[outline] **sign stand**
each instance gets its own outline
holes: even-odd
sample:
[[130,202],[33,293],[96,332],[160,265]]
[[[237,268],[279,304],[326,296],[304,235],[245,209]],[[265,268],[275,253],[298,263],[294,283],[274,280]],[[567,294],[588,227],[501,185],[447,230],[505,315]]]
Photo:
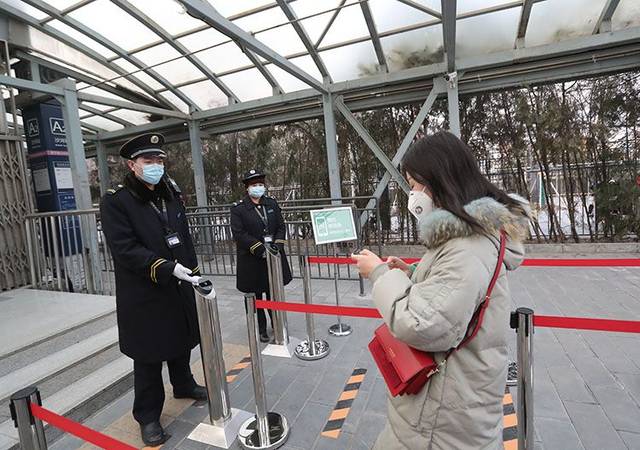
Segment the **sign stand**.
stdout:
[[[353,332],[350,325],[342,323],[341,316],[337,315],[337,323],[330,326],[328,332],[332,335],[340,337],[343,336],[347,336]],[[334,263],[333,267],[334,275],[334,286],[335,290],[336,306],[339,307],[338,273],[338,265]],[[338,255],[336,244],[334,242],[333,247],[334,257],[337,257]]]
[[[358,239],[352,208],[348,206],[344,207],[330,208],[310,211],[315,243],[316,245],[333,244],[333,253],[336,258],[338,254],[336,243],[339,242],[354,241]],[[352,333],[351,327],[347,324],[342,323],[340,316],[337,316],[337,323],[328,328],[329,333],[334,336],[346,336]],[[336,306],[339,306],[338,275],[338,264],[333,264],[334,280],[334,285],[336,301]]]

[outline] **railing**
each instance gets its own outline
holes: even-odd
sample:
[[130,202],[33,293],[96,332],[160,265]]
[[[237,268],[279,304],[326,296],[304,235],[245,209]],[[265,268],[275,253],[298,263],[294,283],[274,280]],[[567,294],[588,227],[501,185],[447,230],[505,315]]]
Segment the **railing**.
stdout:
[[92,209],[32,214],[25,217],[31,286],[40,289],[110,295],[114,293],[113,264],[99,223],[99,210]]
[[[114,266],[101,226],[99,209],[90,209],[32,214],[25,217],[31,286],[40,289],[113,295],[115,291]],[[201,271],[205,275],[225,275],[232,276],[236,274],[236,248],[231,231],[230,218],[230,205],[215,205],[198,209],[190,208],[187,217]],[[282,211],[287,229],[286,252],[294,277],[302,277],[303,269],[299,262],[299,255],[320,256],[334,256],[334,246],[315,246],[309,210],[332,206],[332,199],[283,201]],[[381,253],[379,206],[376,202],[373,208],[357,207],[355,201],[369,201],[369,197],[342,198],[342,206],[352,206],[361,239],[348,245],[337,245],[338,254],[346,256],[364,243],[378,248]],[[334,264],[318,264],[313,269],[312,278],[333,279]],[[349,266],[337,266],[338,278],[358,280],[358,273]],[[374,218],[360,228],[358,218],[364,213]]]
[[[199,208],[189,207],[187,215],[191,232],[202,273],[208,275],[236,275],[236,251],[231,230],[229,209],[232,205],[213,205]],[[330,207],[336,199],[322,198],[284,201],[279,203],[287,229],[286,254],[294,277],[302,277],[302,268],[299,263],[299,255],[317,256],[334,256],[334,247],[330,245],[315,246],[309,210]],[[340,206],[353,206],[359,238],[357,242],[337,246],[339,254],[347,255],[361,245],[376,246],[381,253],[381,231],[379,202],[373,197],[344,197]],[[312,278],[333,279],[333,266],[329,264],[314,266]],[[338,267],[339,279],[358,279],[358,274],[350,267]],[[370,208],[358,207],[356,202],[367,202],[374,198],[374,206]],[[365,214],[371,218],[361,228],[359,220],[361,214]]]

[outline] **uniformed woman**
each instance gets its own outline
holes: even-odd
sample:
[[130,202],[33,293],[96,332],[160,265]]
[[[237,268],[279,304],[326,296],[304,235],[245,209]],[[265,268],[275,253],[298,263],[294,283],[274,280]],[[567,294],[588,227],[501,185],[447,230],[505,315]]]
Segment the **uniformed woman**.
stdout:
[[[255,293],[257,299],[261,299],[265,295],[269,300],[270,292],[265,249],[265,245],[276,246],[281,254],[283,279],[285,285],[289,283],[292,278],[290,268],[284,250],[286,227],[279,207],[275,199],[265,195],[265,174],[258,170],[252,169],[244,175],[243,180],[247,193],[243,199],[235,203],[231,210],[231,227],[237,249],[237,289],[245,293]],[[263,309],[258,309],[258,323],[261,342],[268,342],[270,338],[267,332],[266,316]]]

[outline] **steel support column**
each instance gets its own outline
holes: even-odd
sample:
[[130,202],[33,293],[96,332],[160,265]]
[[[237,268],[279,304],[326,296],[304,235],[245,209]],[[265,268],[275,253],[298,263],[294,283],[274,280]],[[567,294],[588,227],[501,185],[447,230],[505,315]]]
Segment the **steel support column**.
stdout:
[[197,206],[202,207],[207,206],[207,197],[204,170],[201,135],[198,121],[188,121],[189,131],[189,137],[191,149],[194,178],[194,183],[196,194],[196,198]]
[[111,185],[111,183],[108,165],[107,156],[106,146],[102,141],[98,140],[96,143],[96,155],[99,178],[100,194],[104,195]]
[[63,116],[65,124],[65,132],[70,162],[77,208],[83,210],[92,208],[92,203],[90,191],[90,187],[80,120],[78,98],[74,81],[68,79],[64,79],[54,83],[63,88],[63,96],[59,99],[62,105]]
[[[71,168],[77,210],[92,209],[92,203],[86,158],[79,115],[79,107],[75,81],[68,79],[63,79],[54,83],[63,89],[63,96],[58,98],[62,105],[63,116],[65,124],[65,132]],[[81,234],[83,238],[83,252],[88,252],[89,273],[86,274],[88,292],[92,294],[97,293],[102,294],[102,283],[100,261],[98,245],[96,217],[89,215],[86,221],[81,221]]]
[[[337,143],[337,137],[335,119],[335,114],[333,106],[333,94],[326,94],[322,96],[323,100],[323,111],[325,131],[325,138],[327,150],[327,160],[330,190],[330,197],[333,199],[342,199],[341,186],[341,182]],[[335,203],[340,203],[336,201]]]
[[459,137],[461,136],[460,125],[459,108],[458,85],[458,74],[455,72],[448,74],[447,85],[448,110],[449,126],[450,132]]

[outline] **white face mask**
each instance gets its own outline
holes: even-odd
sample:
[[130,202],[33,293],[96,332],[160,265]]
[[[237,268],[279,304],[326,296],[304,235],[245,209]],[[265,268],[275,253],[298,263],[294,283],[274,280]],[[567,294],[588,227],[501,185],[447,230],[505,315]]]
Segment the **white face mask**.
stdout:
[[414,216],[419,222],[432,212],[433,208],[433,201],[430,196],[423,191],[415,191],[411,190],[409,194],[408,201],[408,209]]

